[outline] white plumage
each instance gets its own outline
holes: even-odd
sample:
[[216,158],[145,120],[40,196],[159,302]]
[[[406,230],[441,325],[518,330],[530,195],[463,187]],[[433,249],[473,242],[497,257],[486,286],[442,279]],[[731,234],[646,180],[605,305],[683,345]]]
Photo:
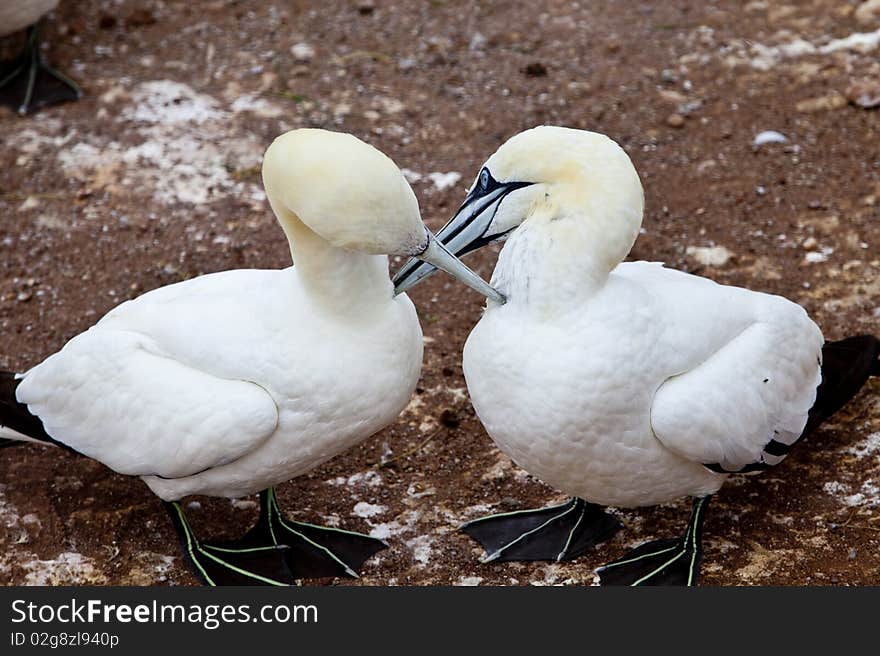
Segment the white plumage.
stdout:
[[[162,498],[170,501],[192,493],[236,497],[254,493],[308,471],[392,422],[409,400],[418,378],[422,359],[421,331],[413,305],[404,295],[393,298],[387,274],[364,280],[358,275],[344,282],[353,296],[375,289],[385,297],[367,312],[336,314],[317,308],[303,287],[298,266],[279,271],[240,270],[213,274],[165,287],[123,304],[24,376],[17,398],[42,420],[50,436],[122,473],[144,476],[148,485]],[[386,266],[384,256],[351,256],[377,259],[377,272]]]
[[[418,380],[422,357],[422,334],[414,307],[405,295],[394,297],[386,257],[351,249],[419,251],[426,237],[415,197],[396,167],[385,156],[348,135],[304,130],[281,136],[267,152],[263,175],[272,204],[289,238],[296,266],[282,270],[236,270],[207,275],[154,290],[111,310],[101,321],[21,377],[16,398],[41,420],[49,436],[123,473],[142,476],[154,492],[167,501],[194,494],[236,497],[260,491],[309,470],[388,425],[406,405]],[[316,167],[326,161],[338,166],[335,178],[332,166]],[[329,240],[344,240],[336,247]]]
[[36,23],[42,16],[51,11],[58,5],[58,0],[1,0],[0,5],[0,37],[14,33]]
[[[263,178],[270,204],[288,238],[295,266],[282,270],[237,270],[207,275],[149,292],[116,308],[45,361],[16,378],[3,371],[0,378],[0,437],[58,442],[99,461],[121,473],[140,476],[165,503],[193,572],[206,584],[289,584],[303,577],[354,575],[358,565],[387,545],[381,540],[347,531],[291,521],[282,514],[272,487],[315,467],[391,423],[408,402],[419,377],[423,352],[421,328],[413,305],[405,295],[394,296],[385,253],[416,255],[441,267],[477,289],[498,295],[439,245],[421,221],[415,195],[398,168],[382,153],[349,135],[316,130],[295,130],[277,138],[264,155]],[[259,522],[237,543],[205,543],[194,535],[177,500],[191,494],[238,497],[261,491]]]
[[[834,378],[816,413],[817,390],[822,379],[823,336],[801,307],[783,298],[729,286],[646,262],[624,262],[640,230],[644,203],[641,182],[627,154],[605,135],[544,125],[513,136],[486,161],[458,212],[436,237],[458,256],[505,238],[491,281],[507,303],[491,301],[467,340],[463,355],[464,374],[476,413],[499,448],[530,473],[576,499],[562,506],[497,515],[471,521],[462,528],[486,548],[486,560],[562,560],[576,557],[620,528],[618,522],[595,504],[631,507],[659,504],[689,495],[697,498],[687,531],[678,539],[650,542],[601,570],[603,583],[694,583],[699,566],[701,529],[708,497],[718,491],[730,473],[756,471],[779,463],[804,432],[835,412],[879,367],[880,342],[866,335],[830,345],[835,349]],[[400,292],[431,273],[429,265],[410,261],[394,279]]]
[[[761,451],[772,438],[789,444],[801,434],[818,385],[822,335],[800,307],[780,297],[724,286],[648,262],[621,263],[589,300],[548,321],[512,295],[505,306],[490,306],[471,334],[464,349],[463,366],[474,408],[492,438],[515,462],[550,485],[595,503],[627,507],[658,504],[687,495],[700,496],[718,491],[725,478],[702,465],[717,464],[730,471],[770,458]],[[515,231],[506,245],[495,276],[502,279],[520,238]]]

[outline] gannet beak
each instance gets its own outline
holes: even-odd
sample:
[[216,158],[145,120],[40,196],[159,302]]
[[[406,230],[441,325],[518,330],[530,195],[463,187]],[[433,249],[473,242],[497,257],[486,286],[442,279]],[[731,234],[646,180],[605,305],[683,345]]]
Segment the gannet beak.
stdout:
[[[460,257],[505,236],[504,234],[488,234],[490,226],[500,203],[510,192],[532,184],[525,182],[497,183],[493,181],[491,188],[486,189],[476,186],[468,195],[456,214],[436,235],[437,246],[443,248],[449,256]],[[409,289],[431,275],[438,268],[442,268],[422,256],[416,256],[409,261],[398,271],[393,280],[397,293]],[[494,293],[493,297],[479,289],[478,290],[492,300],[496,300],[495,296],[505,297],[490,287]],[[456,260],[461,267],[465,266]]]
[[[503,304],[506,300],[503,296],[448,251],[435,235],[427,230],[428,238],[427,246],[423,252],[413,257],[395,277],[395,294],[401,293],[410,288],[424,277],[437,269],[441,269],[474,290],[495,302]],[[403,280],[403,285],[397,282],[404,270],[411,267],[413,263],[422,266],[428,267],[428,272],[414,279]]]

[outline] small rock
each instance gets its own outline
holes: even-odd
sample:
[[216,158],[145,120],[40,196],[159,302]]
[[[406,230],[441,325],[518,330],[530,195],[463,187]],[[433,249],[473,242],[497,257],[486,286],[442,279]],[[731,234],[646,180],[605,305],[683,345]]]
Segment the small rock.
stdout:
[[666,120],[666,124],[671,127],[676,128],[681,128],[685,125],[685,120],[683,116],[679,114],[675,113],[668,116]]
[[880,80],[876,79],[861,79],[853,82],[847,89],[847,97],[849,101],[858,106],[866,109],[870,109],[880,107]]
[[111,14],[107,14],[105,13],[100,16],[98,25],[99,29],[106,30],[113,29],[117,25],[117,21],[116,17]]
[[811,113],[839,109],[849,104],[847,98],[839,93],[835,92],[828,95],[802,100],[796,104],[796,111],[804,113]]
[[149,9],[139,8],[134,10],[126,17],[125,22],[126,26],[130,28],[135,27],[142,27],[152,25],[157,22],[155,17]]
[[28,302],[32,297],[32,293],[28,291],[20,291],[15,299],[19,302]]
[[523,69],[523,73],[531,77],[542,77],[546,76],[548,72],[546,67],[543,63],[539,62],[532,62]]
[[486,36],[479,32],[475,32],[472,37],[469,43],[468,49],[471,51],[481,51],[485,50],[488,43],[488,40]]
[[759,147],[766,144],[781,143],[787,142],[787,138],[782,133],[771,130],[763,131],[756,135],[753,142],[754,146]]
[[460,421],[457,416],[454,410],[450,408],[445,408],[440,415],[439,420],[442,425],[448,428],[456,428],[460,425]]
[[869,25],[877,23],[880,23],[880,0],[865,0],[855,11],[854,15],[857,21],[864,25]]
[[301,42],[296,44],[291,47],[290,52],[293,56],[295,60],[302,62],[307,62],[313,59],[315,52],[314,48],[308,43]]
[[678,76],[673,70],[669,69],[663,69],[660,74],[660,81],[666,84],[670,84],[674,83],[678,80]]
[[802,246],[805,250],[810,251],[814,251],[819,247],[818,241],[815,237],[811,236],[802,241]]
[[357,8],[358,12],[362,15],[368,15],[373,13],[375,9],[375,4],[373,0],[362,0],[358,3]]
[[678,105],[687,102],[687,96],[678,91],[670,89],[661,89],[658,93],[661,99],[672,104]]
[[723,266],[733,257],[733,253],[723,246],[705,247],[699,247],[689,246],[686,250],[686,254],[694,258],[696,261],[705,266],[719,267]]
[[858,553],[858,549],[853,548],[851,549],[850,549],[847,555],[847,559],[851,561],[856,559]]

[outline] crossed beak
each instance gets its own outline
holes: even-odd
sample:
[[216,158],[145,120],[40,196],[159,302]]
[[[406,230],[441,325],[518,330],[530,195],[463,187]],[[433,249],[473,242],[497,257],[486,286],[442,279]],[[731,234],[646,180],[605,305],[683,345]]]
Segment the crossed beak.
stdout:
[[[506,299],[498,292],[451,253],[438,238],[428,231],[428,244],[423,252],[415,256],[405,265],[404,269],[409,267],[414,263],[419,266],[427,267],[428,271],[419,280],[437,269],[441,269],[477,292],[498,303],[504,303]],[[396,295],[413,286],[415,281],[400,287],[396,282],[401,275],[400,271],[394,279]]]
[[[439,268],[444,270],[491,300],[502,304],[506,301],[505,297],[456,259],[506,235],[506,233],[488,234],[493,219],[501,202],[507,194],[531,183],[513,182],[504,184],[495,184],[490,190],[484,190],[477,186],[471,191],[455,215],[437,234],[431,241],[427,251],[412,258],[398,271],[393,280],[395,287],[395,293],[401,293],[411,288],[432,274]],[[425,257],[432,244],[436,244],[437,249],[441,250],[458,265],[457,272]],[[462,269],[469,274],[467,280],[462,274]],[[474,284],[471,275],[479,281],[480,285]]]

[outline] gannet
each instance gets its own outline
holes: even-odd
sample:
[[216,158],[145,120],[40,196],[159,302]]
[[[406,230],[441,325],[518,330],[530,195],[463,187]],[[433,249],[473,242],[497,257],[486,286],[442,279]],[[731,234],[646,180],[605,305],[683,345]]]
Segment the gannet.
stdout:
[[59,0],[3,0],[0,4],[0,38],[27,28],[26,44],[20,55],[13,60],[0,63],[0,104],[4,104],[23,114],[46,105],[78,99],[81,95],[80,87],[67,76],[46,64],[40,49],[37,22],[57,6]]
[[[486,560],[570,560],[617,531],[619,523],[600,506],[635,507],[658,504],[686,496],[694,497],[692,516],[682,537],[652,541],[599,570],[602,584],[693,584],[699,575],[702,524],[709,500],[732,473],[758,471],[781,463],[795,443],[855,395],[870,375],[880,375],[880,342],[871,335],[823,344],[823,335],[800,306],[781,297],[724,285],[648,262],[623,262],[639,234],[643,211],[643,187],[627,154],[607,136],[585,131],[543,125],[512,137],[485,162],[459,211],[436,236],[457,257],[506,237],[490,283],[507,298],[504,304],[491,300],[463,349],[463,369],[474,408],[493,441],[522,468],[575,498],[552,508],[495,515],[466,524],[462,529],[486,547]],[[411,261],[395,276],[396,290],[404,291],[433,271],[429,265]]]
[[[0,374],[0,438],[51,442],[96,459],[117,472],[140,477],[163,500],[182,542],[186,561],[197,576],[206,584],[287,584],[303,577],[354,575],[356,567],[386,544],[365,535],[293,521],[281,515],[272,486],[308,471],[390,424],[407,404],[419,378],[423,352],[421,328],[413,304],[405,295],[394,296],[385,254],[417,254],[478,289],[494,295],[489,286],[442,249],[420,219],[417,199],[397,166],[385,155],[351,135],[304,128],[279,136],[266,152],[261,173],[269,202],[289,242],[295,265],[281,270],[234,270],[210,274],[157,289],[117,306],[91,328],[70,340],[61,350],[22,374]],[[237,543],[221,544],[201,540],[191,530],[179,500],[188,495],[239,497],[261,491],[261,513],[257,525]]]

